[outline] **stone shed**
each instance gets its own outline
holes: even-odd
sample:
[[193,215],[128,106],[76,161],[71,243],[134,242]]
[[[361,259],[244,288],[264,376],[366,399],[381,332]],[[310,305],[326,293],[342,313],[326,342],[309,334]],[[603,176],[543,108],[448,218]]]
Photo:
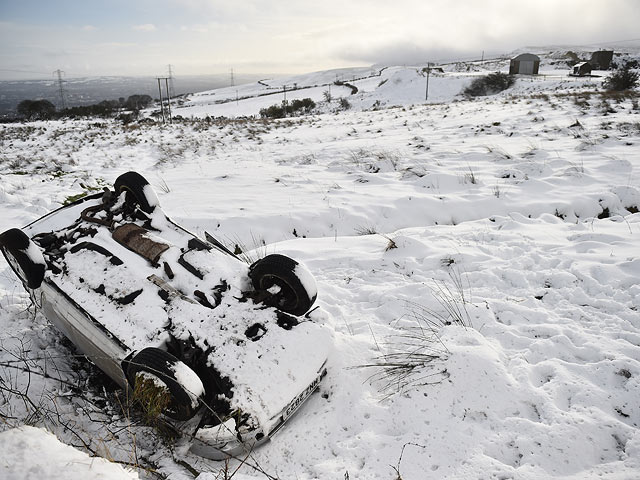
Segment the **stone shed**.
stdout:
[[592,53],[591,60],[588,62],[597,70],[607,70],[610,68],[613,57],[613,51],[604,50],[600,50]]
[[524,53],[513,58],[510,62],[509,74],[538,74],[540,61],[540,58],[536,55],[528,53]]

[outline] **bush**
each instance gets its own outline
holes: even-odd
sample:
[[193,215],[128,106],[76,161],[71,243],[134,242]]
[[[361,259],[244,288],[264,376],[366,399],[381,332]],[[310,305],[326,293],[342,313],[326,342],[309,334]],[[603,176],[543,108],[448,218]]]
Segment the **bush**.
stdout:
[[97,104],[91,105],[71,107],[64,110],[60,111],[60,116],[72,118],[81,117],[104,117],[102,118],[110,117],[116,113],[117,113],[120,108],[120,102],[117,100],[103,100]]
[[350,103],[346,98],[342,97],[341,97],[339,101],[340,107],[344,110],[348,110],[351,108],[351,104]]
[[[293,115],[303,113],[310,113],[316,105],[314,101],[310,98],[306,98],[302,99],[296,99],[286,105],[286,115]],[[259,113],[262,118],[283,118],[285,115],[285,108],[280,105],[273,105],[267,108],[261,109]]]
[[123,113],[119,114],[115,119],[121,122],[122,122],[122,124],[126,125],[138,119],[138,112],[134,111],[130,113]]
[[607,90],[616,91],[630,90],[638,84],[639,74],[631,70],[632,67],[630,63],[625,63],[604,80],[603,85]]
[[273,105],[269,107],[261,109],[259,113],[262,118],[284,118],[285,111],[283,107],[278,105]]
[[54,115],[56,110],[54,105],[49,100],[23,100],[18,104],[17,109],[18,114],[29,120],[49,119]]
[[612,70],[616,70],[620,68],[623,68],[626,64],[629,68],[636,69],[640,68],[640,63],[637,59],[631,58],[632,59],[627,58],[622,60],[621,59],[622,63],[617,63],[619,62],[614,59],[611,63],[611,68]]
[[316,105],[314,101],[310,98],[305,98],[303,99],[296,99],[291,102],[287,109],[287,113],[293,113],[297,112],[301,110],[305,113],[310,113]]
[[500,72],[496,72],[483,77],[477,78],[472,81],[470,85],[463,90],[464,95],[472,97],[491,95],[496,94],[507,89],[515,83],[514,77]]
[[149,106],[153,101],[152,97],[148,95],[130,95],[125,102],[119,102],[124,104],[124,109],[131,111],[138,111],[145,108]]

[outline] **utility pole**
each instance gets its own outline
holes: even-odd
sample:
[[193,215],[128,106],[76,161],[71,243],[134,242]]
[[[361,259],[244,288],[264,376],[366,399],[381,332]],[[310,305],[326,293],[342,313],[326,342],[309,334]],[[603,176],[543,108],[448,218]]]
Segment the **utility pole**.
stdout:
[[66,109],[65,95],[64,92],[63,84],[62,75],[64,72],[59,69],[55,71],[52,73],[57,74],[58,80],[58,85],[61,109]]
[[168,102],[167,103],[168,109],[169,123],[172,124],[171,109],[170,105],[171,99],[171,97],[169,93],[169,87],[168,82],[169,78],[167,77],[165,77],[165,84]]
[[160,100],[160,103],[162,116],[163,124],[165,123],[165,119],[164,108],[162,93],[161,86],[161,78],[159,77],[157,77]]
[[172,66],[170,63],[168,66],[168,72],[169,84],[170,89],[169,91],[171,97],[175,96],[174,85],[174,83],[172,71]]
[[232,67],[230,73],[231,86],[232,88],[235,84],[234,83],[234,76],[233,69]]
[[286,85],[283,85],[283,89],[284,97],[283,104],[284,116],[286,119],[287,115],[287,109],[286,90]]
[[428,99],[429,85],[429,80],[431,63],[429,61],[427,64],[427,73],[426,86],[425,101],[429,100]]
[[170,77],[157,77],[160,99],[163,122],[164,124],[166,120],[161,84],[161,80],[164,80],[165,86],[165,90],[167,102],[167,115],[171,124],[172,122],[170,103],[171,101],[171,96],[169,92],[169,86],[168,82]]

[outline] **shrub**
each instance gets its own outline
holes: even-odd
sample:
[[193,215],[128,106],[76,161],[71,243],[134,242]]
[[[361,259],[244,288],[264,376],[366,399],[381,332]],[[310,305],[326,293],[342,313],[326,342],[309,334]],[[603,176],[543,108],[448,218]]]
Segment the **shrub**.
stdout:
[[604,80],[603,85],[607,90],[616,91],[630,90],[638,84],[639,74],[631,70],[631,63],[625,63]]
[[343,110],[347,110],[351,108],[351,104],[350,103],[346,98],[342,97],[341,97],[339,101],[340,106]]
[[63,116],[71,118],[80,117],[110,117],[119,110],[120,104],[118,100],[103,100],[97,104],[91,105],[70,107],[64,110],[60,111],[60,116]]
[[148,95],[139,95],[137,94],[129,96],[125,102],[119,102],[124,104],[124,109],[132,111],[138,111],[145,108],[149,106],[153,101],[152,97]]
[[29,120],[48,119],[52,117],[55,113],[55,107],[49,100],[23,100],[18,104],[17,109],[18,114]]
[[627,58],[622,60],[621,59],[622,63],[617,63],[619,62],[614,59],[611,63],[611,69],[615,70],[623,67],[626,65],[630,68],[636,69],[640,68],[640,61],[636,59],[632,58],[631,59]]
[[305,98],[303,99],[296,99],[286,105],[286,112],[284,106],[278,105],[273,105],[267,108],[262,109],[258,112],[262,118],[282,118],[286,115],[293,115],[303,113],[310,113],[316,105],[314,101],[310,98]]
[[262,118],[283,118],[285,112],[283,107],[278,105],[273,105],[269,107],[261,109],[259,113]]
[[310,113],[312,109],[316,106],[315,102],[310,98],[305,98],[303,99],[296,99],[292,101],[290,105],[288,105],[287,111],[292,113],[297,112],[301,110],[305,113]]
[[512,76],[499,72],[495,72],[483,77],[475,78],[463,91],[464,95],[472,97],[491,95],[496,94],[507,89],[516,82]]
[[135,110],[133,112],[129,113],[123,113],[119,114],[115,119],[119,121],[123,123],[122,124],[126,125],[134,121],[138,118],[138,112],[139,111]]

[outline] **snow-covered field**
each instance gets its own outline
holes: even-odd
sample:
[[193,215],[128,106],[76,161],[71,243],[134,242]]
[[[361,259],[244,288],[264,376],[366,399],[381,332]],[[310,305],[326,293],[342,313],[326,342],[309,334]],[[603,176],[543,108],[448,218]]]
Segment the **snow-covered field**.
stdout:
[[[571,80],[555,69],[536,81],[521,77],[508,92],[471,101],[456,96],[473,74],[431,74],[429,104],[424,104],[426,78],[414,68],[396,67],[369,78],[370,70],[347,72],[342,80],[358,87],[359,93],[349,97],[349,87],[332,85],[332,97],[348,96],[353,109],[339,112],[337,100],[321,108],[328,113],[273,121],[238,118],[176,122],[172,125],[123,125],[103,120],[46,122],[0,125],[0,220],[3,230],[27,224],[77,194],[110,185],[119,174],[134,169],[149,179],[171,219],[200,234],[208,231],[232,248],[238,245],[252,257],[281,252],[304,262],[317,279],[321,311],[314,316],[333,336],[328,374],[319,390],[276,437],[241,461],[213,462],[185,452],[184,445],[161,438],[122,403],[123,394],[81,358],[31,303],[2,257],[0,273],[0,478],[57,478],[87,462],[78,451],[36,474],[46,452],[68,452],[53,437],[19,425],[35,425],[53,431],[63,443],[122,464],[109,471],[102,460],[86,464],[87,478],[131,478],[133,465],[141,478],[181,478],[290,479],[542,479],[635,479],[640,475],[640,117],[639,96],[602,95],[601,78]],[[281,96],[256,97],[257,86],[236,88],[250,98],[235,101],[235,90],[198,94],[174,113],[186,117],[243,117],[282,100]],[[279,82],[321,86],[295,91],[296,98],[312,97],[320,103],[334,72]],[[440,341],[434,344],[427,322],[449,319],[448,312],[459,316],[468,326],[446,325],[437,330]],[[416,348],[437,347],[439,357],[421,366]],[[392,361],[408,367],[395,376],[381,365]],[[225,96],[233,102],[214,103]]]

